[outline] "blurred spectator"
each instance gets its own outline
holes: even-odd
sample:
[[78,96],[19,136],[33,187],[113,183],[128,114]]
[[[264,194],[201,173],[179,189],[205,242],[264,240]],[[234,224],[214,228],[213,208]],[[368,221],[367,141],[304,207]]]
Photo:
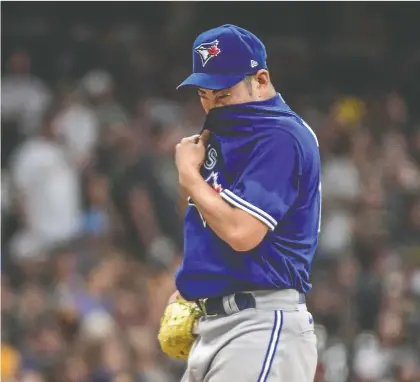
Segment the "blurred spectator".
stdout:
[[42,80],[31,74],[31,58],[27,51],[21,50],[17,50],[11,55],[7,64],[7,74],[2,78],[1,93],[1,103],[2,121],[10,122],[15,121],[19,130],[25,134],[31,134],[36,132],[42,122],[43,115],[52,100],[52,95]]
[[62,141],[67,149],[70,158],[76,166],[83,169],[90,161],[98,138],[99,131],[99,124],[96,116],[89,106],[84,103],[81,98],[81,94],[75,91],[72,91],[65,95],[61,107],[55,119],[55,123],[58,137],[62,139]]
[[105,127],[112,125],[126,124],[128,120],[128,116],[122,106],[116,101],[114,93],[114,82],[110,74],[104,71],[98,70],[93,70],[84,76],[81,80],[81,87],[85,92],[93,104],[100,126]]
[[[30,256],[40,256],[44,251],[61,242],[73,239],[79,233],[81,216],[80,203],[80,187],[77,171],[67,158],[64,148],[56,140],[55,112],[46,115],[42,127],[40,135],[27,140],[16,150],[15,157],[11,166],[11,172],[16,192],[15,196],[21,212],[20,218],[21,230],[15,235],[15,257]],[[31,240],[26,245],[27,250],[22,248],[23,241]]]
[[111,231],[111,226],[110,219],[113,213],[113,208],[110,200],[109,191],[109,182],[107,177],[99,173],[92,173],[86,181],[86,188],[85,192],[87,204],[83,214],[83,232],[87,235],[91,235],[100,238],[105,238]]

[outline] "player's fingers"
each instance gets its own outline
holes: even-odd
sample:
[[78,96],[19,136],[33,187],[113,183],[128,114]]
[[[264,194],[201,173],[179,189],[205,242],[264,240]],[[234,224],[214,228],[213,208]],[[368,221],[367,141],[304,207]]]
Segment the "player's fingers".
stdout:
[[192,136],[183,138],[181,141],[181,145],[183,143],[188,143],[190,142],[197,143],[200,136],[198,135],[194,135]]
[[210,136],[210,131],[206,129],[205,129],[200,136],[199,139],[203,144],[204,145],[206,145],[208,140]]

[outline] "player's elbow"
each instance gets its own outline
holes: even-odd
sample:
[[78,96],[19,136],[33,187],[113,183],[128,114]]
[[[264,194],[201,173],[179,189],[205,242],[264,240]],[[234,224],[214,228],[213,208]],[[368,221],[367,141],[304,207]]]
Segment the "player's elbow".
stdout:
[[230,244],[233,249],[238,252],[245,252],[250,251],[256,247],[259,243],[253,244],[255,243],[246,243],[239,241],[235,241]]
[[268,230],[268,227],[258,219],[241,209],[235,208],[233,211],[233,219],[231,220],[232,224],[226,226],[228,230],[227,235],[227,242],[235,251],[242,252],[250,251],[259,245],[264,238]]

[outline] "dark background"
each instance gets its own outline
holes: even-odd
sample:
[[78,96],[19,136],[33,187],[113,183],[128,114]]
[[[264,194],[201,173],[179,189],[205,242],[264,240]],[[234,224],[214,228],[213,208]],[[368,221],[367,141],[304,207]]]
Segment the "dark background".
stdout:
[[[161,61],[151,79],[160,89],[172,94],[174,82],[166,80],[169,73],[159,69],[173,70],[190,66],[190,45],[201,31],[227,23],[233,23],[254,31],[269,47],[268,63],[281,88],[288,92],[317,92],[330,88],[353,93],[378,93],[397,88],[405,94],[413,108],[419,96],[420,71],[419,64],[420,27],[418,21],[420,7],[417,2],[308,2],[245,2],[241,4],[234,2],[129,2],[125,3],[109,2],[98,4],[94,2],[8,2],[2,4],[2,67],[4,71],[8,53],[20,45],[30,50],[33,55],[34,70],[48,80],[53,81],[63,76],[77,77],[91,66],[100,66],[110,70],[117,70],[91,41],[77,41],[75,26],[88,26],[96,31],[92,40],[104,42],[121,23],[137,27],[147,39],[147,46]],[[60,56],[69,53],[76,56],[71,68],[58,68],[56,63]],[[168,29],[176,23],[176,34],[168,38]],[[183,9],[188,10],[189,15],[182,19]],[[152,85],[147,90],[157,92]],[[47,56],[50,64],[44,63]]]

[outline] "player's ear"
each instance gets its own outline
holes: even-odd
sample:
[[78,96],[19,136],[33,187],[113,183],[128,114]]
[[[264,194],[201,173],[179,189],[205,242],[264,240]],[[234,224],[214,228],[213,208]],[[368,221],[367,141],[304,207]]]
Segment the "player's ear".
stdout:
[[267,86],[270,82],[270,79],[269,72],[265,69],[260,69],[255,75],[255,77],[260,86],[265,86],[263,85]]

